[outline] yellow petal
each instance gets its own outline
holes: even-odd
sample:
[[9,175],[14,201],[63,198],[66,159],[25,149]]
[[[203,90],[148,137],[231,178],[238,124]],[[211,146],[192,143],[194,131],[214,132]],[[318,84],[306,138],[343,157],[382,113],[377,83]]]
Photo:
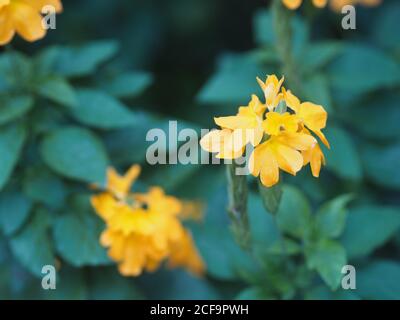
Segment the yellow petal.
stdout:
[[4,45],[10,42],[12,39],[15,33],[10,13],[9,12],[9,8],[4,8],[0,9],[0,45]]
[[255,122],[256,118],[254,113],[254,116],[245,116],[239,115],[235,116],[219,117],[214,118],[215,123],[224,129],[232,129],[230,130],[239,129],[244,129],[255,126]]
[[283,170],[295,176],[297,172],[300,171],[303,165],[303,159],[301,153],[285,145],[278,143],[273,143],[272,149],[275,157],[276,157],[279,167]]
[[322,8],[326,6],[328,0],[312,0],[312,1],[314,5],[315,6],[319,8]]
[[257,177],[259,174],[261,182],[264,186],[269,187],[275,184],[279,181],[279,170],[277,161],[273,153],[270,148],[270,143],[266,142],[255,148],[249,159],[249,170],[252,175]]
[[299,150],[306,150],[312,148],[315,144],[316,146],[317,142],[316,139],[312,136],[308,134],[302,133],[295,133],[285,132],[274,138],[274,139],[287,146],[294,149]]
[[299,98],[296,97],[290,90],[286,91],[285,88],[282,88],[283,96],[286,103],[288,107],[297,113],[299,111],[301,103],[300,102]]
[[10,4],[10,0],[0,0],[0,9],[5,6]]
[[111,167],[107,169],[107,187],[112,193],[121,198],[123,198],[126,196],[134,182],[140,174],[141,169],[139,165],[133,165],[129,169],[124,176],[120,176],[115,169]]
[[301,104],[300,109],[298,112],[296,112],[298,116],[302,119],[308,128],[314,131],[320,129],[325,128],[327,119],[327,113],[323,107],[319,105],[314,104],[310,102],[305,102]]
[[12,18],[14,26],[19,35],[21,35],[26,41],[32,42],[40,39],[44,37],[46,33],[45,29],[42,25],[42,17],[40,13],[36,11],[33,7],[22,2],[14,1],[10,3],[9,8]]
[[297,9],[301,4],[302,2],[302,0],[282,0],[282,1],[287,8],[293,10]]
[[324,134],[319,130],[315,130],[314,132],[321,140],[325,145],[327,147],[330,149],[330,145]]
[[266,116],[266,120],[263,121],[263,127],[266,133],[270,135],[278,135],[284,130],[288,132],[296,132],[298,128],[298,124],[299,120],[295,115],[291,115],[288,113],[281,114],[276,112],[268,112]]
[[108,193],[101,193],[101,194],[93,196],[91,199],[92,206],[93,206],[96,212],[104,221],[108,221],[118,210],[118,206],[117,202],[113,196]]
[[22,0],[24,2],[34,7],[37,12],[42,12],[42,10],[44,7],[49,5],[54,7],[56,12],[59,13],[61,12],[63,8],[60,0]]

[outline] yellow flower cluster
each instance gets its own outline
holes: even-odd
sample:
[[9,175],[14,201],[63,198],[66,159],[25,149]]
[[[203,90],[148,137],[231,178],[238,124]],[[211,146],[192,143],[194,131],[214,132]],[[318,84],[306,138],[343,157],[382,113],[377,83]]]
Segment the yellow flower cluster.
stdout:
[[14,36],[16,32],[23,38],[28,41],[31,42],[38,40],[44,37],[46,33],[46,29],[42,26],[42,9],[48,5],[53,6],[56,12],[59,13],[62,11],[62,4],[60,0],[0,0],[0,45],[4,45],[10,42]]
[[190,233],[181,223],[182,216],[188,216],[185,204],[177,198],[165,195],[163,190],[158,187],[151,188],[148,193],[130,193],[131,186],[140,174],[140,169],[139,165],[133,165],[124,176],[120,176],[113,168],[108,169],[107,176],[107,187],[105,191],[92,197],[92,204],[98,214],[106,223],[107,229],[101,234],[100,243],[104,246],[109,248],[108,254],[114,261],[118,262],[120,273],[126,276],[138,276],[145,270],[150,272],[156,270],[162,262],[168,260],[169,267],[183,267],[197,275],[201,275],[204,271],[204,265],[195,246]]
[[[356,5],[358,4],[368,6],[375,6],[380,4],[382,0],[330,0],[329,4],[332,9],[336,11],[340,11],[343,6],[348,5]],[[282,0],[282,1],[286,7],[292,10],[299,8],[303,1],[304,0]],[[312,0],[312,2],[316,7],[321,8],[325,7],[327,5],[328,1],[328,0]]]
[[[246,145],[250,144],[255,147],[249,159],[249,170],[256,177],[260,176],[261,181],[267,188],[279,182],[279,169],[294,175],[305,165],[310,164],[314,176],[318,178],[321,166],[325,163],[325,159],[318,143],[312,132],[329,148],[329,144],[321,130],[326,126],[327,114],[323,107],[309,102],[301,102],[291,91],[287,91],[282,86],[284,78],[279,80],[275,75],[270,75],[264,82],[258,78],[257,79],[265,95],[265,103],[261,102],[257,96],[253,95],[249,105],[240,107],[237,114],[233,116],[215,118],[215,123],[222,129],[211,131],[201,139],[200,144],[205,151],[218,153],[215,157],[225,159],[235,159],[243,155]],[[288,106],[291,112],[286,111]]]

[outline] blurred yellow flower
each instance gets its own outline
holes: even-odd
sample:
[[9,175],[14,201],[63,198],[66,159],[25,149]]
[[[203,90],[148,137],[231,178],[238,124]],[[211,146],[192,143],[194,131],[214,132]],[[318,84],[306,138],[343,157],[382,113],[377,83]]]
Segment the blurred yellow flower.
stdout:
[[[383,1],[381,0],[329,0],[329,4],[332,9],[336,11],[341,11],[342,7],[346,5],[356,5],[358,4],[368,6],[374,6],[378,5]],[[299,8],[303,1],[304,0],[282,0],[282,1],[287,8],[293,10]],[[319,8],[322,8],[326,6],[328,2],[328,0],[312,0],[313,5]]]
[[4,45],[10,42],[17,32],[21,37],[30,42],[38,40],[44,37],[46,33],[46,29],[42,26],[42,9],[47,5],[52,5],[57,13],[62,12],[62,5],[60,0],[0,0],[0,45]]
[[[261,103],[254,95],[248,107],[241,107],[237,115],[229,117],[215,118],[216,123],[222,129],[212,131],[203,137],[200,142],[203,149],[209,152],[216,152],[218,158],[229,159],[241,157],[247,144],[251,143],[255,148],[250,156],[248,167],[251,174],[259,178],[264,186],[270,187],[279,182],[279,169],[295,176],[305,165],[310,164],[314,176],[318,178],[321,166],[326,162],[314,133],[329,149],[329,143],[322,131],[327,121],[327,113],[323,107],[309,102],[302,103],[290,90],[288,91],[282,86],[284,78],[280,80],[274,75],[269,75],[265,81],[257,80],[265,95],[265,104]],[[243,139],[243,132],[247,133]],[[240,134],[235,133],[240,129]]]
[[134,164],[124,176],[119,176],[114,169],[109,168],[106,191],[92,197],[92,204],[97,213],[106,222],[106,230],[101,234],[100,243],[109,249],[108,253],[111,258],[118,263],[121,274],[128,276],[138,276],[145,270],[150,272],[155,270],[166,260],[171,267],[183,267],[197,275],[201,275],[204,271],[204,264],[195,246],[190,233],[182,224],[180,215],[184,212],[185,204],[177,198],[165,195],[164,191],[158,187],[153,187],[146,193],[129,193],[131,186],[140,173],[140,167]]

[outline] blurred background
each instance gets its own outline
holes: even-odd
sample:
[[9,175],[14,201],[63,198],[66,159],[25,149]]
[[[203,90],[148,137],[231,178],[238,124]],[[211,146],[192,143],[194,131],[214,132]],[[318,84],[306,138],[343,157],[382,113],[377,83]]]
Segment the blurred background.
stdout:
[[[228,227],[225,172],[223,166],[179,165],[149,166],[145,161],[147,131],[153,127],[168,128],[168,120],[177,120],[180,128],[214,128],[213,117],[230,115],[254,93],[262,97],[255,78],[275,73],[281,75],[284,64],[276,49],[277,43],[269,0],[158,0],[148,1],[64,0],[64,12],[57,16],[57,29],[50,31],[44,40],[31,44],[18,39],[0,55],[0,146],[0,274],[0,299],[198,299],[245,298],[260,299],[400,299],[400,172],[398,168],[400,157],[400,36],[399,32],[400,4],[397,0],[385,0],[377,7],[357,6],[357,30],[343,30],[341,26],[342,15],[329,9],[316,9],[307,0],[297,12],[291,12],[293,38],[292,45],[296,73],[301,82],[300,95],[302,99],[323,105],[328,112],[327,136],[333,148],[326,150],[327,164],[318,180],[313,178],[308,168],[295,177],[284,175],[285,193],[281,210],[296,227],[284,226],[293,265],[288,269],[282,266],[282,253],[277,246],[279,236],[271,215],[263,208],[254,179],[250,179],[249,215],[255,253],[250,255],[236,245]],[[201,200],[206,206],[204,222],[188,223],[208,270],[204,278],[193,277],[184,271],[163,269],[134,279],[121,277],[98,243],[98,238],[103,226],[87,203],[91,192],[86,186],[92,182],[103,182],[106,165],[114,165],[121,173],[134,163],[141,163],[144,171],[134,189],[142,190],[152,185],[161,185],[171,194],[190,200]],[[315,217],[330,200],[329,208],[340,221],[327,221],[341,231],[330,233],[309,250],[295,229],[315,224],[308,217]],[[55,262],[59,270],[57,290],[44,292],[41,287],[41,265]],[[339,290],[341,267],[348,262],[357,268],[357,291]],[[60,132],[65,125],[79,126],[93,135],[74,140]],[[70,102],[78,98],[78,106],[92,105],[84,115]],[[95,109],[106,103],[114,118]],[[127,123],[121,108],[130,112],[133,121]],[[70,154],[86,153],[80,164]],[[350,193],[354,199],[349,203],[339,196]]]

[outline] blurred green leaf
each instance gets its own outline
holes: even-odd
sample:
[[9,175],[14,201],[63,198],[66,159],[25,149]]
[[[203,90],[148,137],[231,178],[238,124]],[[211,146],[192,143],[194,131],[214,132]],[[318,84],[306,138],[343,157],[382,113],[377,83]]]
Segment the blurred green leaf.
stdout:
[[22,265],[34,275],[40,277],[41,273],[42,267],[46,265],[54,265],[55,260],[52,243],[48,233],[48,228],[49,220],[48,213],[45,211],[40,209],[35,211],[34,215],[24,227],[24,228],[11,238],[10,244],[13,255],[15,256]]
[[66,187],[63,181],[58,177],[44,167],[34,167],[28,169],[26,174],[22,182],[23,188],[23,192],[30,198],[38,202],[49,206],[52,208],[61,208],[65,203],[65,199],[67,192]]
[[256,81],[257,76],[263,78],[267,75],[262,73],[263,69],[256,60],[256,59],[248,54],[227,54],[222,57],[217,71],[207,82],[203,87],[197,97],[199,102],[207,104],[247,104],[250,100],[252,94],[260,90]]
[[333,291],[338,288],[340,284],[342,277],[341,271],[344,265],[346,265],[347,260],[346,257],[346,253],[343,247],[338,243],[332,240],[324,239],[307,248],[306,254],[307,258],[307,263],[308,267],[312,269],[316,269],[322,278]]
[[375,42],[383,47],[396,50],[398,51],[400,48],[400,35],[398,31],[398,21],[400,14],[400,4],[397,2],[391,1],[393,2],[388,2],[388,4],[384,6],[381,6],[380,10],[374,16],[374,21],[372,29],[371,27],[372,34],[372,38]]
[[114,267],[99,267],[92,269],[88,277],[89,289],[89,298],[96,300],[133,300],[144,299],[143,295],[138,288],[134,280],[124,277],[118,273],[116,268]]
[[302,239],[306,237],[309,234],[311,226],[311,210],[309,202],[301,191],[295,187],[287,185],[282,186],[283,193],[280,205],[276,215],[276,219],[279,229],[295,237]]
[[345,227],[347,212],[347,204],[352,200],[353,196],[351,195],[342,195],[327,202],[319,208],[316,214],[315,219],[315,225],[316,231],[320,237],[324,237],[335,238],[339,236],[343,231]]
[[0,125],[5,124],[22,116],[28,112],[34,105],[34,100],[31,96],[27,95],[21,95],[17,96],[0,96]]
[[104,227],[104,225],[92,211],[85,212],[73,212],[61,215],[54,220],[53,233],[57,252],[68,262],[73,266],[78,267],[90,265],[93,266],[109,264],[111,260],[107,257],[106,250],[99,244],[100,234]]
[[100,91],[86,89],[77,90],[77,97],[78,103],[75,105],[70,107],[69,109],[74,117],[83,124],[104,129],[113,129],[126,127],[135,124],[135,114],[113,97]]
[[327,41],[319,42],[308,44],[299,59],[299,66],[303,69],[306,74],[313,74],[317,70],[325,66],[330,62],[342,52],[343,46],[340,42],[336,41],[331,41]]
[[109,80],[106,80],[103,84],[104,89],[110,94],[114,96],[119,98],[136,97],[152,84],[153,78],[151,74],[144,72],[140,72],[131,72],[118,75],[114,77]]
[[38,94],[52,101],[68,107],[76,106],[77,102],[76,94],[72,86],[68,82],[68,81],[61,77],[57,76],[51,76],[40,80],[35,84],[36,90]]
[[339,288],[339,289],[333,292],[328,288],[324,286],[317,286],[319,287],[313,288],[306,293],[306,295],[305,299],[316,300],[361,300],[361,297],[357,295],[357,293],[353,292],[356,290],[343,290]]
[[59,52],[58,53],[55,67],[58,74],[69,77],[80,77],[89,75],[97,69],[102,64],[114,56],[118,50],[118,44],[113,41],[97,41],[77,47],[58,47]]
[[341,178],[358,181],[362,178],[362,169],[359,155],[355,145],[350,135],[345,130],[335,126],[328,126],[326,129],[326,135],[331,145],[331,149],[324,152],[326,159],[326,166]]
[[67,127],[55,131],[47,135],[41,145],[41,154],[46,164],[52,169],[58,173],[66,177],[92,183],[96,182],[101,184],[105,182],[105,175],[108,164],[108,157],[101,142],[94,134],[87,130],[76,127]]
[[389,56],[378,49],[368,45],[356,44],[349,44],[344,47],[343,52],[329,67],[329,77],[332,85],[335,89],[342,90],[346,90],[355,93],[364,93],[368,91],[396,86],[400,83],[400,65]]
[[357,292],[362,298],[367,299],[400,300],[400,265],[393,261],[383,260],[373,262],[365,268],[361,270],[357,273]]
[[219,279],[226,280],[235,280],[243,274],[252,269],[252,262],[245,252],[241,250],[235,242],[233,237],[228,228],[222,229],[219,227],[213,227],[212,225],[208,225],[201,228],[197,226],[194,228],[196,244],[207,267],[207,272],[211,275]]
[[400,157],[400,143],[395,143],[385,147],[380,147],[370,144],[366,144],[362,147],[361,152],[362,157],[361,157],[363,164],[365,173],[370,180],[379,185],[385,187],[400,189],[400,172],[398,169],[398,161]]
[[345,248],[349,258],[353,258],[365,256],[371,253],[393,237],[400,227],[400,209],[396,207],[392,207],[368,205],[353,208],[349,210],[346,226],[343,234],[341,240]]
[[255,287],[250,287],[241,291],[235,298],[237,300],[260,300],[273,299],[273,297],[267,297],[269,296],[265,293],[264,293],[262,289]]
[[[372,97],[368,96],[357,105],[351,109],[352,117],[343,117],[343,120],[347,122],[363,135],[368,138],[376,140],[379,139],[383,140],[386,139],[397,139],[400,135],[400,128],[399,124],[400,114],[400,109],[397,104],[400,100],[400,94],[393,92],[384,92],[375,95]],[[383,105],[384,110],[381,109]]]
[[21,125],[17,124],[13,124],[5,127],[0,128],[0,189],[1,190],[7,182],[17,162],[23,145],[26,137],[26,133],[25,128]]
[[14,233],[22,226],[29,216],[30,211],[32,207],[32,201],[20,193],[14,191],[12,192],[3,192],[0,196],[0,224],[5,235],[9,236]]

